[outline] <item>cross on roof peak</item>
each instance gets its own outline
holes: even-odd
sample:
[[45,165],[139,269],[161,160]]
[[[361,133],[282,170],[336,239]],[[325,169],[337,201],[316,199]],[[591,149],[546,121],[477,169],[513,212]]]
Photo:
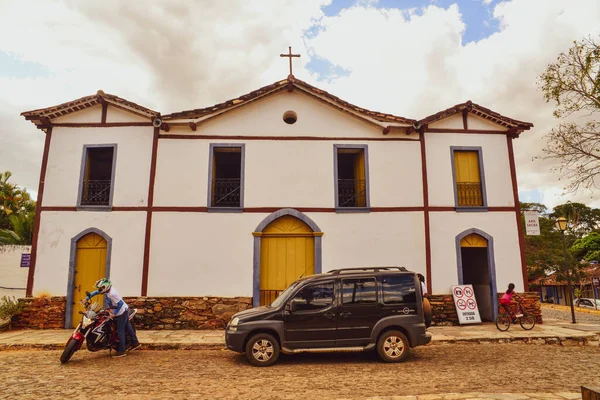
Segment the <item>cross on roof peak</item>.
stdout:
[[289,46],[289,50],[288,54],[280,54],[280,57],[288,57],[289,59],[289,66],[290,70],[289,77],[293,77],[292,68],[292,57],[300,57],[300,54],[292,54],[291,46]]

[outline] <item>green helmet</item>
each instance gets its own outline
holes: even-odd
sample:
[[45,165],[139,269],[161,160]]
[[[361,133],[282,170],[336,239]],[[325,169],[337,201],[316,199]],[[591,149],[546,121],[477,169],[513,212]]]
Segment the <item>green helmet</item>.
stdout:
[[97,281],[96,280],[95,286],[99,291],[100,293],[104,294],[108,292],[111,288],[112,286],[111,282],[107,279],[106,278],[102,278]]

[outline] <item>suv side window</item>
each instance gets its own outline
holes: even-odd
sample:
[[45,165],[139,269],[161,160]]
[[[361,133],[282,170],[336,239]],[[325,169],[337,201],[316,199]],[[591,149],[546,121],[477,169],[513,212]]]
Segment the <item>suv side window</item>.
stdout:
[[364,278],[360,279],[342,279],[342,302],[344,305],[361,304],[372,304],[377,303],[377,299],[376,282],[374,278]]
[[391,275],[381,277],[383,292],[383,302],[386,304],[416,304],[416,294],[414,276],[410,275]]
[[304,288],[294,296],[293,300],[296,303],[297,311],[313,311],[328,308],[333,304],[334,298],[334,286],[333,282],[323,283],[314,285],[310,285]]

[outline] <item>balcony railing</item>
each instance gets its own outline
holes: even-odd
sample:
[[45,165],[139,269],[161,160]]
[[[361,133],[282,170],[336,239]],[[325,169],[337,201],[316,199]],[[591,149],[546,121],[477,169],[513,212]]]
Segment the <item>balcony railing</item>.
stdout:
[[111,184],[111,180],[83,180],[83,190],[81,202],[81,205],[96,206],[105,206],[109,205],[110,198]]
[[366,207],[366,180],[342,179],[338,179],[338,201],[339,207]]
[[241,207],[241,179],[214,179],[213,182],[212,207]]
[[483,198],[482,194],[481,185],[479,182],[456,182],[457,188],[458,206],[470,207],[483,206]]

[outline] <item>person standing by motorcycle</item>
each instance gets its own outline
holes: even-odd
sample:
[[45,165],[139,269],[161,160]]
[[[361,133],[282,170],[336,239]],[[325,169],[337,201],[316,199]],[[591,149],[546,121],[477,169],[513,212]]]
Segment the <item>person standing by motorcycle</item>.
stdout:
[[86,296],[86,301],[99,294],[103,294],[108,304],[108,309],[109,315],[113,318],[116,323],[117,334],[119,340],[117,352],[113,357],[121,357],[125,356],[125,348],[126,344],[125,335],[126,333],[130,335],[132,342],[128,350],[133,351],[141,346],[135,332],[129,320],[129,308],[108,279],[102,278],[97,281],[94,286],[98,289]]

